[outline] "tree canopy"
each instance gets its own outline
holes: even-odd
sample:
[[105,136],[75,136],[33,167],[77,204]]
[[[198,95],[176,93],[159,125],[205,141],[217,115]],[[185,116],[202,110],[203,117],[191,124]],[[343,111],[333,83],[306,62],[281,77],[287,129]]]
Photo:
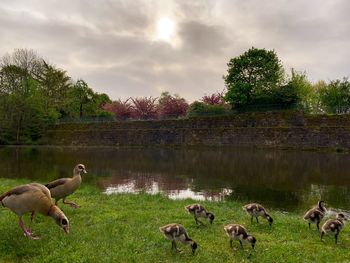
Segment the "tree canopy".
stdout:
[[231,105],[237,108],[248,105],[254,104],[273,103],[273,95],[283,81],[284,73],[283,68],[279,60],[275,51],[270,51],[263,49],[258,49],[253,47],[237,57],[231,59],[227,65],[228,65],[227,75],[224,76],[225,83],[227,87],[227,92],[225,98]]
[[67,117],[72,118],[79,116],[99,116],[107,113],[101,109],[101,104],[111,101],[106,94],[99,94],[93,91],[83,80],[78,80],[75,84],[67,74],[67,72],[48,63],[33,50],[21,49],[17,49],[11,54],[7,54],[0,59],[0,143],[28,143],[37,139],[45,128],[59,119]]

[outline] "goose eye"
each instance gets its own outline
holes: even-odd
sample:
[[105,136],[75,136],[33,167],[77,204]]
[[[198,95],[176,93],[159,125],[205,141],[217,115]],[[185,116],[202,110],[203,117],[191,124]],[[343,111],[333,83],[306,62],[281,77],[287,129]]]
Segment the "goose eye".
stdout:
[[64,226],[68,225],[68,223],[66,219],[62,219],[61,224]]

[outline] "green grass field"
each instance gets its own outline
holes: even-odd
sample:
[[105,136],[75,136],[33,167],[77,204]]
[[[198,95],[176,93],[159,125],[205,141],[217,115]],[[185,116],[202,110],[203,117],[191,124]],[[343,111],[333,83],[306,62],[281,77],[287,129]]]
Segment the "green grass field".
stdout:
[[[252,223],[241,207],[244,204],[237,202],[200,202],[216,215],[213,225],[196,226],[192,217],[184,210],[184,206],[194,202],[193,200],[174,201],[160,195],[132,194],[105,195],[99,190],[89,186],[85,186],[69,198],[82,206],[79,210],[59,204],[71,222],[70,234],[66,236],[50,217],[38,216],[35,221],[33,229],[35,233],[40,236],[41,240],[30,240],[24,237],[18,225],[17,216],[6,208],[0,208],[0,262],[209,262],[350,262],[350,244],[349,231],[346,227],[339,237],[339,244],[335,245],[333,236],[326,236],[325,242],[321,242],[315,224],[312,230],[308,229],[307,223],[302,220],[302,214],[285,214],[278,211],[270,210],[270,214],[274,219],[274,225],[270,228],[266,221],[261,219],[260,224]],[[190,246],[177,245],[184,252],[180,253],[171,252],[171,243],[163,237],[158,228],[163,225],[174,222],[183,224],[191,237],[197,242],[199,246],[196,254],[192,256]],[[256,249],[252,252],[251,246],[247,244],[243,251],[240,247],[238,242],[234,242],[234,250],[230,249],[228,239],[223,230],[223,226],[229,223],[239,223],[245,226],[251,234],[257,238]],[[14,186],[26,182],[22,181],[0,179],[0,193],[4,192]],[[29,216],[24,219],[28,222]]]

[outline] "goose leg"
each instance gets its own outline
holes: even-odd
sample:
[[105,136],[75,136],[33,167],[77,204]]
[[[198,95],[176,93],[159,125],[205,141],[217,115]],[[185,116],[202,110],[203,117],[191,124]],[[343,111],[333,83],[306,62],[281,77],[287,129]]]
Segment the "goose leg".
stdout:
[[338,234],[339,233],[335,234],[335,244],[337,244],[338,238]]
[[308,223],[309,229],[311,229],[311,223],[310,222]]
[[316,225],[318,230],[319,230],[319,227],[320,221],[317,221]]
[[176,252],[181,252],[181,250],[177,248],[176,241],[174,240],[173,242],[172,240],[173,246]]
[[30,224],[29,225],[28,232],[32,234],[32,223],[34,219],[35,215],[35,211],[34,210],[31,214],[30,219]]
[[243,249],[243,245],[241,240],[239,240],[242,250]]
[[63,199],[63,203],[66,204],[67,204],[74,208],[79,208],[80,206],[75,203],[71,201],[66,201],[64,197]]
[[323,230],[321,233],[320,239],[321,237],[321,241],[323,241],[323,237],[325,233],[324,232]]
[[24,223],[21,216],[20,218],[19,216],[19,225],[23,232],[25,236],[31,239],[36,240],[41,238],[37,237],[32,236],[30,232],[25,228]]
[[230,246],[232,249],[233,245],[233,243],[232,245],[233,241],[234,240],[230,239]]
[[258,218],[257,216],[256,218],[256,222],[259,223]]
[[202,223],[195,215],[196,224],[200,225],[204,225],[203,221]]

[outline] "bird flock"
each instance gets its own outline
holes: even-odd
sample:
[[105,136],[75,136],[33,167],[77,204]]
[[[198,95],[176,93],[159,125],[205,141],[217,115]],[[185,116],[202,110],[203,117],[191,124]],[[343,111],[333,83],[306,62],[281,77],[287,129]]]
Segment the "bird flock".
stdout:
[[[25,236],[31,239],[38,239],[40,238],[32,233],[32,224],[36,214],[39,213],[43,215],[52,217],[58,226],[59,225],[67,235],[69,232],[69,221],[61,209],[57,205],[59,200],[62,199],[64,204],[68,204],[77,209],[79,206],[73,202],[66,201],[66,197],[75,192],[80,186],[82,181],[81,177],[81,173],[87,173],[84,164],[77,164],[74,169],[72,178],[62,178],[44,185],[37,183],[31,183],[18,186],[6,192],[0,196],[0,204],[3,206],[8,208],[18,216],[19,220],[19,225]],[[31,213],[29,227],[25,227],[22,216],[27,213]],[[55,204],[52,200],[53,197],[55,200]]]
[[[190,238],[184,227],[181,224],[173,223],[172,224],[168,224],[159,228],[166,238],[172,242],[172,246],[171,249],[179,252],[175,243],[178,241],[191,246],[192,252],[194,255],[198,245],[196,242]],[[238,240],[240,244],[241,248],[243,248],[243,243],[250,243],[254,250],[257,239],[253,235],[249,234],[245,227],[239,224],[229,224],[224,226],[224,230],[229,239],[231,249],[233,246],[233,240]],[[344,222],[348,220],[343,213],[338,213],[334,219],[329,219],[322,225],[320,237],[323,242],[324,235],[329,234],[334,235],[336,244],[337,244],[338,236],[344,226]],[[261,205],[257,203],[251,203],[242,207],[251,218],[251,223],[253,223],[255,217],[257,223],[259,223],[258,216],[266,219],[271,228],[273,222],[273,218],[268,213],[266,209]],[[319,201],[317,206],[307,211],[303,217],[304,220],[307,221],[310,229],[312,222],[316,224],[318,231],[320,222],[324,218],[327,211],[324,201]],[[205,218],[212,224],[215,217],[213,213],[207,211],[206,208],[199,204],[193,204],[191,205],[185,206],[185,210],[194,217],[196,224],[204,224],[198,218]]]
[[[58,226],[67,234],[69,233],[69,220],[58,206],[58,201],[62,199],[63,204],[67,204],[74,208],[79,208],[79,205],[71,201],[65,199],[80,187],[82,181],[81,174],[87,172],[83,164],[78,164],[73,168],[73,178],[62,178],[51,182],[45,185],[37,183],[31,183],[18,186],[6,192],[0,196],[0,204],[14,212],[19,217],[19,226],[23,232],[24,236],[30,239],[40,239],[32,231],[32,223],[37,213],[52,217]],[[176,251],[180,251],[177,247],[177,241],[191,246],[192,253],[195,254],[198,245],[194,240],[190,238],[186,230],[181,224],[175,223],[171,223],[158,228],[172,244],[171,249]],[[231,248],[234,240],[238,240],[243,249],[243,243],[250,243],[254,250],[257,240],[253,235],[249,234],[245,227],[239,224],[229,224],[224,226],[224,231],[229,238]],[[347,220],[346,216],[342,213],[338,213],[335,218],[329,219],[322,225],[320,237],[322,241],[325,234],[330,234],[334,235],[336,245],[338,240],[338,236]],[[307,211],[303,218],[308,223],[310,229],[312,224],[316,224],[318,231],[321,220],[325,217],[327,211],[324,201],[319,201],[317,206]],[[207,219],[211,225],[215,218],[213,213],[208,211],[205,207],[200,204],[192,204],[185,206],[185,210],[194,217],[196,224],[204,225],[200,218]],[[274,221],[263,206],[257,203],[251,203],[242,207],[251,218],[253,224],[254,218],[259,223],[258,217],[265,218],[271,227]],[[29,227],[25,227],[22,217],[26,213],[31,213]]]

